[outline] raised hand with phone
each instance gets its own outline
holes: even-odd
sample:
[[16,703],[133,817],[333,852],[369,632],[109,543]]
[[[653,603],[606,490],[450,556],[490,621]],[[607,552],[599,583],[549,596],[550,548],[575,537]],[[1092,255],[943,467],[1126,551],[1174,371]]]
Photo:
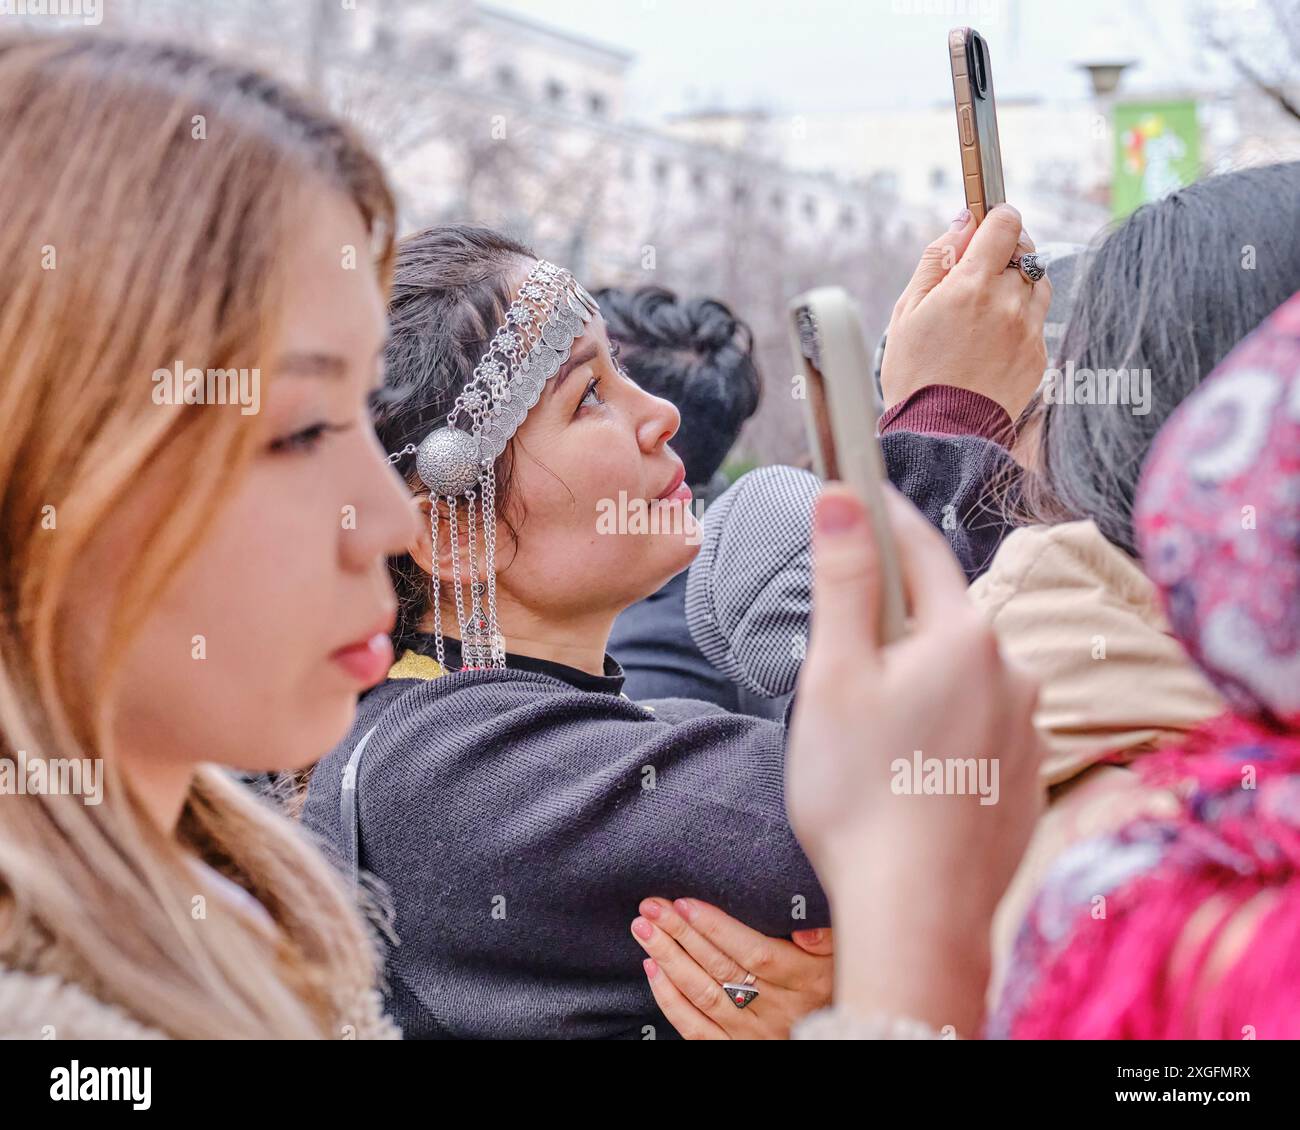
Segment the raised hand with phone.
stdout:
[[913,277],[892,313],[881,376],[886,407],[894,407],[927,385],[941,384],[981,393],[999,404],[1014,422],[1033,394],[1047,365],[1043,329],[1053,293],[1041,265],[1027,258],[1036,248],[1023,229],[1019,212],[1005,203],[1005,189],[988,42],[974,29],[962,27],[951,30],[948,41],[962,176],[967,205],[944,233],[927,247]]
[[1034,246],[1022,230],[1020,213],[1009,204],[999,204],[978,227],[970,210],[963,210],[947,231],[928,245],[892,313],[881,374],[886,408],[902,402],[923,386],[941,384],[971,390],[995,400],[1014,421],[1040,384],[1047,361],[1043,330],[1051,296],[1051,283],[1046,279],[1031,285],[1010,262],[1019,247],[1028,251]]

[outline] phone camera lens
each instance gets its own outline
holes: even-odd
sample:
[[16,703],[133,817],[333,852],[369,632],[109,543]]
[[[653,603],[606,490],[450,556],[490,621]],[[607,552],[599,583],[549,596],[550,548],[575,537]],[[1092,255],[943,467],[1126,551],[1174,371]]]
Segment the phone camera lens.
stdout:
[[974,66],[973,71],[976,91],[982,98],[987,92],[986,54],[985,45],[981,37],[975,36],[973,40],[973,56]]

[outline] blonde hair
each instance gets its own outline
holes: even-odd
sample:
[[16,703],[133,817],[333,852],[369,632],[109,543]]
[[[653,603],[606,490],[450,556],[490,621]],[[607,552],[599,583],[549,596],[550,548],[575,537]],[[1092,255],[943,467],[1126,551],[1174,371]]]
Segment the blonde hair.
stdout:
[[[214,766],[197,771],[174,838],[151,824],[106,757],[115,672],[133,632],[252,454],[255,431],[237,411],[157,411],[147,375],[178,357],[202,357],[229,369],[254,365],[277,328],[285,251],[304,192],[338,190],[354,200],[371,232],[385,287],[391,272],[394,203],[377,162],[346,127],[256,72],[177,46],[113,40],[86,34],[0,39],[0,351],[0,414],[6,433],[0,448],[0,758],[101,758],[104,803],[90,807],[75,796],[0,796],[0,965],[61,974],[145,1023],[179,1038],[338,1036],[375,983],[376,951],[349,889],[299,828]],[[179,485],[145,519],[136,559],[117,593],[94,687],[81,686],[57,658],[60,641],[79,638],[68,601],[86,547],[142,479],[167,474]],[[267,909],[276,930],[224,909],[221,897],[191,866],[194,855],[245,889]],[[195,894],[207,897],[207,918],[190,916]]]

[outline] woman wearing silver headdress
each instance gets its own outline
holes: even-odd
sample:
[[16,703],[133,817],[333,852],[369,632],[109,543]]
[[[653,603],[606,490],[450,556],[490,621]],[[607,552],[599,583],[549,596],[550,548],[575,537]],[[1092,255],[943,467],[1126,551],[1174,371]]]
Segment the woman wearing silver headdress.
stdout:
[[[829,925],[827,900],[786,819],[783,795],[785,727],[685,699],[638,704],[622,696],[622,672],[604,651],[614,617],[690,564],[700,542],[680,462],[668,445],[679,421],[675,407],[643,391],[622,372],[595,303],[572,275],[489,230],[453,227],[422,232],[400,245],[390,309],[387,390],[377,407],[377,431],[425,513],[425,533],[392,567],[401,606],[391,678],[364,698],[353,733],[314,771],[303,817],[356,871],[375,874],[391,891],[398,944],[388,954],[389,1005],[408,1037],[673,1036],[653,1000],[628,920],[647,894],[686,894],[712,902],[768,935]],[[740,969],[719,984],[735,1007],[763,1009],[763,979]],[[938,461],[911,451],[918,467]]]

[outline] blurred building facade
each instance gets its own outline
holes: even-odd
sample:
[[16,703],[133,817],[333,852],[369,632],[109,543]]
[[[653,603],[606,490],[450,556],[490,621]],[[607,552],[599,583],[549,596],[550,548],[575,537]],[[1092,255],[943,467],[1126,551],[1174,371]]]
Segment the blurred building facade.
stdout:
[[799,406],[791,396],[793,366],[784,332],[789,298],[812,285],[834,283],[848,287],[861,302],[869,332],[879,333],[923,243],[950,218],[909,201],[882,178],[806,167],[791,161],[758,115],[741,145],[675,128],[638,124],[629,112],[626,80],[632,54],[471,0],[395,0],[347,9],[332,0],[230,0],[220,5],[195,5],[186,0],[124,0],[108,12],[105,27],[134,34],[176,36],[244,57],[298,84],[309,86],[364,128],[383,156],[399,199],[402,231],[457,220],[499,227],[574,271],[590,286],[655,284],[723,299],[751,324],[765,388],[764,404],[742,438],[742,457],[756,461],[799,459],[805,446]]
[[[753,326],[766,401],[742,438],[746,456],[763,461],[799,458],[804,444],[799,408],[792,400],[785,313],[789,298],[812,285],[843,284],[859,299],[869,333],[881,331],[921,248],[962,205],[952,105],[815,114],[702,111],[653,125],[638,123],[628,92],[631,53],[473,0],[387,0],[382,4],[320,0],[118,0],[105,8],[104,31],[176,37],[245,58],[317,93],[360,124],[381,152],[398,196],[402,231],[458,220],[503,228],[547,257],[569,265],[590,286],[655,284],[723,299]],[[1107,223],[1112,144],[1108,110],[1113,97],[1075,101],[1000,99],[998,108],[1008,192],[1037,240],[1088,242]],[[1200,103],[1207,167],[1300,155],[1300,131],[1267,105],[1236,91]]]

